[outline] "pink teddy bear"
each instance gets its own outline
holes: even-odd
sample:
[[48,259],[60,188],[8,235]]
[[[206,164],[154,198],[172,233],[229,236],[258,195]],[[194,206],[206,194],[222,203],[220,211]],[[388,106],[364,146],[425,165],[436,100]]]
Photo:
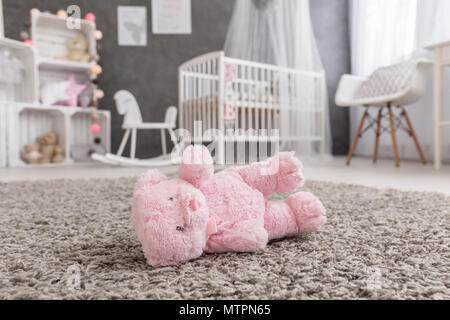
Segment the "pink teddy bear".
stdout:
[[301,162],[293,156],[294,152],[284,152],[266,161],[242,167],[233,167],[214,174],[213,161],[207,148],[200,145],[187,147],[183,154],[178,178],[168,180],[166,176],[156,169],[150,170],[139,179],[135,188],[132,212],[132,222],[148,262],[151,266],[160,266],[175,265],[199,257],[205,252],[209,253],[230,251],[239,252],[253,252],[264,248],[269,240],[315,231],[326,222],[325,210],[319,199],[309,192],[296,192],[283,201],[272,201],[264,198],[275,192],[292,192],[303,185],[302,166]]

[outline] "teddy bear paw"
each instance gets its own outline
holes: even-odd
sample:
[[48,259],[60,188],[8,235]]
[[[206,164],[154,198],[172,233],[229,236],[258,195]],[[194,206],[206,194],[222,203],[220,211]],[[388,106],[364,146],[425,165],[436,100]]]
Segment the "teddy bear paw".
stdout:
[[283,152],[273,160],[278,160],[278,170],[277,174],[278,186],[278,192],[288,192],[293,191],[303,186],[304,178],[302,172],[302,165],[301,161],[294,156],[294,152]]
[[286,200],[287,203],[290,207],[295,216],[298,228],[300,234],[304,234],[312,232],[318,230],[321,226],[325,224],[327,220],[324,207],[320,200],[310,192],[298,192],[288,197]]

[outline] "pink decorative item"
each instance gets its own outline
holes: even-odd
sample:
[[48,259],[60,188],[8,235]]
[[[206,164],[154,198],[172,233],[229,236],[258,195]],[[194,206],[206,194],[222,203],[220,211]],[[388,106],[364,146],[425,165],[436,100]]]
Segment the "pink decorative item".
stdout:
[[30,39],[26,39],[25,38],[24,43],[28,45],[33,46],[33,41]]
[[224,66],[224,81],[228,82],[233,80],[234,78],[234,65],[230,63],[225,63]]
[[102,67],[99,65],[97,64],[91,67],[91,71],[95,74],[98,75],[102,73]]
[[90,128],[91,130],[91,132],[96,133],[100,132],[100,128],[101,129],[99,125],[97,123],[93,123],[95,124],[92,124]]
[[94,38],[97,40],[101,40],[103,37],[103,33],[99,30],[95,30],[94,33]]
[[135,187],[132,211],[132,224],[141,243],[148,263],[153,266],[175,265],[199,257],[205,252],[253,252],[263,249],[269,240],[317,231],[326,221],[325,210],[319,199],[309,192],[296,192],[283,201],[268,200],[264,197],[276,192],[293,192],[303,185],[302,165],[292,152],[284,152],[266,161],[242,167],[233,167],[214,174],[213,161],[207,148],[201,145],[190,146],[184,151],[179,172],[179,178],[169,179],[161,172],[156,169],[150,170],[139,179]]
[[90,22],[94,22],[96,21],[96,17],[95,14],[91,13],[93,12],[88,12],[87,14],[86,12],[85,19],[86,20]]
[[69,96],[69,100],[64,101],[60,101],[55,104],[59,105],[72,106],[77,106],[78,104],[78,98],[82,91],[85,89],[86,85],[82,85],[77,83],[73,75],[71,75],[68,80],[70,83],[68,87],[65,91],[65,93]]
[[236,118],[235,105],[230,102],[226,102],[224,106],[224,120],[235,120]]
[[61,18],[65,18],[64,19],[68,17],[68,15],[66,11],[61,9],[57,11],[56,15]]
[[97,89],[96,92],[96,98],[98,99],[102,99],[104,96],[104,91],[100,89]]

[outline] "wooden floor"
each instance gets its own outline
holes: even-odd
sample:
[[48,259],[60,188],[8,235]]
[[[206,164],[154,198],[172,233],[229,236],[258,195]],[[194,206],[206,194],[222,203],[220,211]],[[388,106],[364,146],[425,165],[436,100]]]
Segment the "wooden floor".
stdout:
[[[450,165],[444,165],[440,171],[434,171],[431,164],[423,165],[419,162],[410,162],[402,160],[399,168],[396,168],[393,160],[379,159],[376,165],[372,164],[372,158],[365,158],[353,157],[350,167],[345,165],[346,157],[334,157],[331,161],[309,162],[304,162],[304,172],[307,179],[314,180],[359,184],[381,188],[393,188],[405,190],[428,191],[435,191],[450,194]],[[66,178],[81,178],[85,179],[92,178],[113,178],[125,176],[136,176],[147,170],[146,168],[122,167],[117,167],[93,163],[88,164],[50,168],[46,167],[36,168],[0,168],[0,181],[36,180]],[[178,171],[176,166],[159,168],[166,173],[172,173]]]

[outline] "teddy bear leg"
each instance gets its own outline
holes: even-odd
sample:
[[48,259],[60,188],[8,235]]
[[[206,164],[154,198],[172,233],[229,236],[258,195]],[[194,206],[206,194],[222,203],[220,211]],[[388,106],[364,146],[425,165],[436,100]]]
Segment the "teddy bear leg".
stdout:
[[290,196],[285,200],[286,204],[290,207],[297,223],[298,228],[298,232],[301,234],[309,233],[315,231],[321,227],[327,220],[325,213],[325,209],[320,200],[310,192],[298,192]]
[[222,227],[220,233],[210,237],[205,248],[205,252],[214,252],[218,253],[231,251],[238,252],[254,252],[263,249],[266,245],[269,239],[267,230],[263,224],[263,220],[256,220],[252,219],[252,220],[241,221],[230,229]]
[[296,220],[294,215],[291,209],[288,204],[284,201],[274,201],[266,200],[266,209],[264,217],[264,228],[268,231],[269,240],[277,239],[298,234],[298,228]]

